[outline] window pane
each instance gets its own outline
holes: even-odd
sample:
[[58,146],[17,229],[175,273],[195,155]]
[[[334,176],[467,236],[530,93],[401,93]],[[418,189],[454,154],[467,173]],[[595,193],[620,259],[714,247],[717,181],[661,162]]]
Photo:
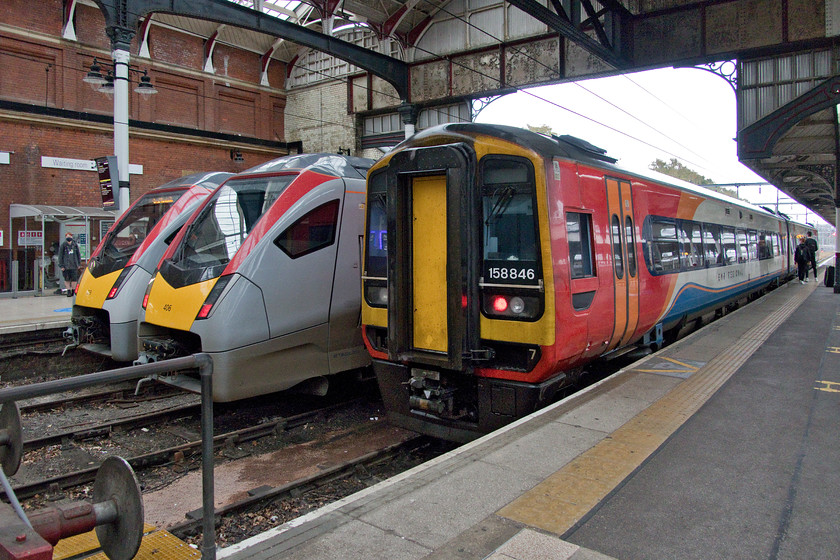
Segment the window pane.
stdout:
[[333,244],[335,236],[339,205],[339,200],[333,200],[309,212],[278,236],[275,241],[276,245],[292,258],[300,257]]
[[593,263],[591,237],[591,215],[571,212],[567,214],[567,232],[569,244],[571,275],[572,278],[581,278],[593,276]]
[[650,259],[653,266],[654,273],[661,272],[659,273],[679,271],[679,246],[676,231],[676,226],[674,222],[658,219],[651,222],[651,239],[650,248],[651,254]]
[[721,235],[720,226],[713,224],[703,224],[703,246],[706,263],[711,266],[722,264],[722,258]]
[[737,244],[736,245],[735,231],[731,228],[727,228],[723,227],[721,231],[722,239],[722,244],[724,253],[723,264],[728,265],[737,262],[738,257]]
[[623,257],[622,250],[622,242],[621,225],[617,215],[613,215],[611,225],[611,234],[612,240],[614,265],[616,278],[622,279],[624,275]]
[[627,249],[627,259],[628,273],[630,277],[636,277],[636,263],[635,244],[632,220],[628,215],[625,220],[625,238]]

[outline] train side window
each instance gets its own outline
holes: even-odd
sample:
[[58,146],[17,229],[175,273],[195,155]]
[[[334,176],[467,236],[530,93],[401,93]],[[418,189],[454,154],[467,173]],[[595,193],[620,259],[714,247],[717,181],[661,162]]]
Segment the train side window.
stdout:
[[738,262],[743,263],[748,261],[748,248],[747,233],[742,230],[736,230],[736,238],[738,254]]
[[611,221],[611,231],[614,265],[616,278],[622,279],[624,275],[624,270],[622,246],[621,224],[617,215],[613,214]]
[[756,231],[748,231],[749,247],[749,256],[750,260],[758,260],[759,256],[758,247],[758,236]]
[[721,235],[723,250],[723,265],[729,265],[737,261],[738,255],[735,233],[734,229],[727,227],[721,227]]
[[721,230],[719,225],[713,224],[703,224],[703,248],[707,266],[715,266],[723,264],[723,255],[721,239]]
[[570,260],[571,278],[582,278],[594,276],[591,228],[592,215],[568,211],[566,221]]
[[273,242],[290,257],[294,259],[334,244],[339,206],[339,200],[333,200],[318,207],[303,216],[285,230]]
[[648,254],[647,256],[652,274],[658,274],[679,271],[679,245],[677,237],[675,221],[662,218],[651,218],[649,223],[650,227],[649,232]]
[[759,260],[764,260],[772,258],[773,254],[772,247],[772,237],[764,233],[758,233],[758,256]]
[[635,238],[632,220],[630,216],[625,216],[625,241],[627,248],[627,267],[629,276],[635,278],[637,273],[636,260],[636,251]]
[[692,270],[697,268],[703,266],[702,255],[702,238],[700,232],[700,227],[698,223],[693,222],[687,221],[680,221],[678,229],[680,245],[681,268],[684,270]]

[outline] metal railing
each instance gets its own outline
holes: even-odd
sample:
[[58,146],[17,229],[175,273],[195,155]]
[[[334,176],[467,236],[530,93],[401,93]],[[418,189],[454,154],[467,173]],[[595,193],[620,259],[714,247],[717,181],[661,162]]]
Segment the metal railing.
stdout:
[[216,560],[214,512],[213,441],[212,358],[207,354],[201,353],[190,356],[71,377],[63,379],[4,389],[0,389],[0,404],[48,395],[60,392],[82,389],[104,384],[133,380],[164,373],[198,367],[201,383],[202,490],[202,516],[203,528],[202,559],[207,560]]

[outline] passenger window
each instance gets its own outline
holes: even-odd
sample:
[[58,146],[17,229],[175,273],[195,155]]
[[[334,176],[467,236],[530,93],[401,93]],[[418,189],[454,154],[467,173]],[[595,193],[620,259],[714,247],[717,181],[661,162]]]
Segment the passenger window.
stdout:
[[568,212],[567,217],[567,232],[570,258],[571,278],[581,278],[594,276],[591,229],[591,215],[573,212]]
[[616,278],[622,279],[624,275],[624,270],[622,254],[622,247],[621,224],[617,215],[613,215],[611,222],[611,231],[613,250],[614,265]]
[[720,226],[713,224],[703,224],[703,246],[706,262],[708,266],[715,266],[723,263],[722,257],[723,255],[721,243],[721,233]]
[[750,231],[748,235],[749,237],[749,254],[750,260],[758,260],[758,236],[756,231]]
[[628,273],[630,277],[636,277],[636,265],[635,242],[632,219],[628,216],[625,219],[625,240],[627,248],[627,263]]
[[735,232],[732,228],[722,227],[722,242],[724,254],[723,263],[724,265],[728,265],[737,262],[738,256],[737,245],[736,243]]
[[772,246],[768,244],[768,239],[766,234],[760,233],[758,237],[758,256],[759,260],[763,260],[772,258]]
[[335,200],[322,205],[306,214],[285,230],[273,242],[290,257],[294,259],[334,244],[339,205],[339,200]]
[[736,238],[738,249],[738,262],[743,263],[748,261],[748,251],[747,236],[746,232],[741,230],[736,230]]
[[649,247],[650,254],[649,257],[652,267],[653,274],[679,271],[679,245],[676,232],[676,227],[675,222],[660,218],[651,220],[650,240]]
[[702,253],[702,241],[699,224],[688,221],[682,221],[679,228],[681,259],[681,268],[684,270],[692,270],[697,268],[703,266]]

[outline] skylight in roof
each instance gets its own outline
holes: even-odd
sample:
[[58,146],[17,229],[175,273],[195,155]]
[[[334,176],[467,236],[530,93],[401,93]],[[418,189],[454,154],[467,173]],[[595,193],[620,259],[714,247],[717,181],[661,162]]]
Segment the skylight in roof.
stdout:
[[297,0],[260,0],[227,0],[239,5],[255,9],[261,4],[263,13],[294,23],[298,23],[302,18],[306,16],[311,9],[311,7]]

